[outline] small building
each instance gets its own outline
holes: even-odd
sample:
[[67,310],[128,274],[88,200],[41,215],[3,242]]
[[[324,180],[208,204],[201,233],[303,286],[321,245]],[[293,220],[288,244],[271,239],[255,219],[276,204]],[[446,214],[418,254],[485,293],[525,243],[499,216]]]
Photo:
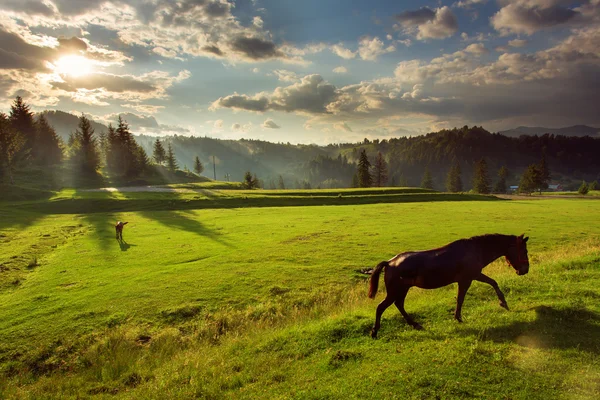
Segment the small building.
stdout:
[[510,193],[514,193],[518,191],[519,187],[518,185],[511,185],[513,186],[509,186],[509,191]]
[[548,190],[551,191],[563,191],[563,188],[561,184],[549,184],[548,186]]

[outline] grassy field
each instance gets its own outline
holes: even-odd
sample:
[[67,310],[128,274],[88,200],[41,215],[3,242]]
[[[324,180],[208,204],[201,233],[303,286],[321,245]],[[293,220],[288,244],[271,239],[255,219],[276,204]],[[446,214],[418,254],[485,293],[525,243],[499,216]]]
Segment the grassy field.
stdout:
[[[347,398],[433,398],[594,399],[600,388],[600,225],[594,222],[600,203],[594,200],[568,199],[509,201],[470,195],[448,195],[410,190],[249,192],[207,189],[203,192],[149,193],[104,193],[62,190],[45,199],[0,204],[0,398],[208,398],[296,398],[300,399]],[[531,273],[519,278],[501,259],[486,269],[506,293],[511,312],[501,309],[490,286],[474,283],[463,306],[463,325],[452,319],[457,286],[430,291],[411,289],[406,304],[407,311],[426,327],[423,332],[407,327],[397,310],[390,308],[384,315],[378,341],[368,335],[382,290],[375,302],[366,298],[366,276],[360,272],[401,251],[437,247],[459,238],[491,232],[529,235]],[[114,221],[128,220],[121,246],[114,238]]]

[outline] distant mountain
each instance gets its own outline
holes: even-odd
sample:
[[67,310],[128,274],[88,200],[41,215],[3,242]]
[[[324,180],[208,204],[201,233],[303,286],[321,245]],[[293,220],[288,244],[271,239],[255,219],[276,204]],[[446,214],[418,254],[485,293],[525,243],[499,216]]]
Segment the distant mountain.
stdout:
[[[68,141],[69,135],[77,129],[79,122],[79,117],[69,113],[57,110],[55,111],[45,111],[42,113],[46,118],[51,126],[53,126],[57,133],[65,142]],[[107,126],[91,120],[91,125],[97,135],[108,130]]]
[[532,127],[521,126],[513,129],[497,132],[500,134],[511,137],[517,137],[524,135],[532,136],[536,135],[540,136],[546,134],[561,135],[571,137],[576,136],[580,136],[600,137],[600,128],[596,128],[585,125],[575,125],[570,127],[558,128]]

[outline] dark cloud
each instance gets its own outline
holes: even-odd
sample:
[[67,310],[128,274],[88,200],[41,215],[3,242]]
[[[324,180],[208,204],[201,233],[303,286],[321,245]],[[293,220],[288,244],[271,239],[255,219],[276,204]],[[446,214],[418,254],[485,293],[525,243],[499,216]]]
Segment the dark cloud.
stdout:
[[59,51],[63,52],[66,51],[76,52],[79,51],[84,52],[89,48],[86,42],[76,37],[71,38],[58,38],[59,46]]
[[406,11],[395,16],[404,29],[405,33],[416,34],[417,39],[442,39],[453,35],[458,29],[458,24],[457,19],[449,7],[444,6],[434,10],[426,7],[413,11]]
[[210,53],[214,54],[218,56],[223,56],[224,54],[217,46],[213,45],[210,45],[202,47],[202,50],[208,53]]
[[399,14],[394,17],[404,25],[420,25],[427,22],[432,20],[435,18],[436,12],[428,7],[424,7],[417,10],[411,11],[406,11]]
[[54,9],[47,4],[39,0],[3,0],[2,5],[3,9],[12,11],[25,13],[31,15],[37,15],[50,16],[54,14]]
[[[527,2],[523,0],[507,4],[498,11],[491,19],[492,26],[497,30],[503,34],[514,33],[519,33],[532,34],[539,30],[569,23],[575,23],[579,20],[583,20],[582,15],[577,9],[573,9],[563,6],[558,1],[534,2]],[[567,4],[572,2],[568,0]]]
[[231,45],[232,49],[242,54],[247,58],[254,60],[261,60],[282,57],[285,55],[281,51],[277,50],[276,45],[272,42],[258,38],[238,37],[232,40]]
[[270,129],[280,129],[281,127],[273,121],[273,120],[269,118],[263,122],[262,127]]
[[218,108],[220,107],[225,108],[241,109],[249,111],[259,112],[263,112],[267,110],[269,105],[269,100],[264,96],[256,98],[252,98],[246,95],[230,95],[219,99],[214,103],[213,107]]
[[217,1],[213,1],[208,3],[204,9],[205,13],[209,16],[215,18],[225,17],[225,16],[229,15],[231,6],[229,3],[222,3]]
[[42,70],[46,69],[43,61],[53,54],[54,50],[50,48],[42,47],[33,45],[26,42],[19,36],[13,33],[8,32],[0,28],[0,69],[13,69]]

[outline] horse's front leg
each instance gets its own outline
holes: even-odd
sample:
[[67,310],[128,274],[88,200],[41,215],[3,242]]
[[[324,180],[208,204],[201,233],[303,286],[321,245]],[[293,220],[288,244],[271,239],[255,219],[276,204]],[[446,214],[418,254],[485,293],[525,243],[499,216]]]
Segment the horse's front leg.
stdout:
[[466,294],[473,280],[458,281],[458,290],[457,303],[454,315],[454,317],[458,322],[462,322],[462,317],[461,313],[464,300]]
[[475,278],[477,281],[489,284],[493,287],[500,301],[500,306],[506,309],[507,310],[509,310],[506,300],[503,293],[500,289],[499,286],[495,280],[481,273],[478,277]]

